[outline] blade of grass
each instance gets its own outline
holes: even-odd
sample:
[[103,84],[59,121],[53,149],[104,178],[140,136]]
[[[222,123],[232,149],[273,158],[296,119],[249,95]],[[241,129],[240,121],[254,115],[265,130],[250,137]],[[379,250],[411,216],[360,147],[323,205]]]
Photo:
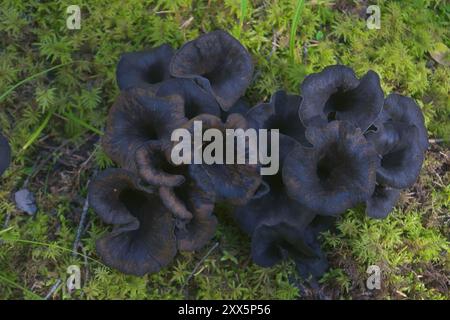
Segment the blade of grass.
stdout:
[[40,135],[47,125],[54,112],[55,111],[49,111],[43,122],[41,124],[36,130],[30,137],[23,147],[22,147],[21,151],[24,151],[30,147]]
[[295,36],[297,31],[298,26],[304,6],[304,0],[298,0],[296,6],[290,32],[290,41],[289,45],[290,49],[290,55],[293,60],[294,57]]
[[9,231],[13,229],[13,227],[11,227],[1,230],[0,231],[0,235]]
[[66,112],[61,115],[62,114],[58,114],[58,116],[67,121],[70,120],[78,124],[95,133],[101,136],[103,135],[103,132],[100,130],[94,127],[82,120],[77,117],[71,113],[68,113]]
[[27,293],[32,296],[36,299],[41,300],[43,300],[43,298],[37,294],[22,286],[9,279],[0,273],[0,281],[17,289],[19,289]]
[[247,14],[248,5],[248,1],[246,0],[241,0],[240,4],[240,23],[239,34],[241,33],[243,26],[245,18]]
[[3,100],[17,88],[22,85],[34,79],[51,71],[66,65],[73,63],[74,62],[68,62],[70,63],[59,64],[61,65],[54,66],[50,68],[40,72],[28,77],[25,79],[20,81],[7,90],[1,95],[0,96],[0,102]]

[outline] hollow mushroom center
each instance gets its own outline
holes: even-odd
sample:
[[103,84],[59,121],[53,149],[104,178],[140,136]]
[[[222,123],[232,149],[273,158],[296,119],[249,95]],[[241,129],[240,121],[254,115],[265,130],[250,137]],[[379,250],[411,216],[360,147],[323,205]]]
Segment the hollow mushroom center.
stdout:
[[269,124],[269,128],[278,129],[279,133],[283,134],[287,136],[292,136],[297,137],[300,133],[304,134],[305,129],[304,128],[300,121],[295,121],[295,117],[293,114],[293,118],[289,121],[280,117],[277,117],[271,120]]
[[135,133],[139,138],[143,138],[147,141],[148,140],[156,140],[158,139],[158,135],[154,124],[152,123],[144,122],[146,123],[142,123],[135,127],[136,132]]
[[277,195],[281,194],[285,192],[285,184],[280,170],[277,174],[273,175],[268,175],[264,177],[264,181],[266,181],[270,187],[270,189],[271,193]]
[[120,193],[119,198],[120,202],[123,203],[130,213],[136,218],[140,221],[144,219],[145,213],[144,208],[148,202],[148,196],[144,192],[133,189],[125,189]]
[[145,236],[155,223],[158,218],[157,215],[164,211],[163,205],[159,199],[153,194],[151,194],[131,188],[122,190],[119,196],[119,201],[126,207],[130,214],[138,220],[140,224],[140,226],[137,230],[131,231],[135,237]]
[[145,70],[143,77],[144,75],[144,81],[151,84],[155,84],[161,82],[165,79],[165,69],[163,64],[161,63],[154,63]]
[[194,101],[190,100],[185,105],[185,117],[189,119],[191,119],[201,114],[200,109],[201,111],[201,107]]
[[355,171],[353,165],[354,160],[349,155],[345,150],[341,150],[335,145],[331,145],[328,149],[319,159],[317,164],[316,171],[318,177],[321,185],[326,189],[333,189],[341,186],[345,186],[346,182],[350,178],[352,177]]
[[327,116],[329,121],[336,120],[336,113],[341,111],[345,111],[349,109],[352,103],[352,96],[350,92],[345,90],[340,86],[335,93],[331,94],[325,104],[324,111]]
[[233,61],[236,62],[236,58],[228,56],[233,52],[220,52],[213,58],[211,63],[209,63],[201,74],[204,78],[208,79],[212,87],[215,87],[219,83],[220,83],[229,76],[229,72],[223,72],[226,70],[231,70],[232,65]]
[[394,169],[398,168],[399,169],[403,167],[405,153],[403,149],[401,150],[397,150],[393,152],[391,152],[383,156],[381,160],[381,166],[385,168]]
[[224,77],[225,73],[221,72],[222,70],[222,66],[221,66],[224,61],[220,61],[220,59],[215,66],[210,70],[204,73],[202,76],[208,79],[212,85],[221,81],[222,78]]

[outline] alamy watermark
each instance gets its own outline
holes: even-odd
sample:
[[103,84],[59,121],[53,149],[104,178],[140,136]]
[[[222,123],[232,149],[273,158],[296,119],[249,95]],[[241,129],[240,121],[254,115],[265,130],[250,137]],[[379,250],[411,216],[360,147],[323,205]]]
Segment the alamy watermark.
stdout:
[[67,7],[66,12],[69,15],[66,20],[66,25],[69,30],[77,30],[81,29],[81,10],[79,6],[77,5],[71,5]]
[[69,294],[76,290],[82,289],[81,288],[81,271],[79,266],[77,265],[69,265],[66,271],[69,276],[68,277],[66,281],[66,287]]
[[[81,10],[79,5],[69,5],[66,9],[66,13],[69,15],[66,20],[66,25],[69,30],[81,30]],[[379,5],[369,5],[366,10],[366,14],[369,15],[366,21],[367,28],[371,30],[376,29],[381,29],[381,11]]]
[[367,289],[372,290],[376,289],[379,290],[381,289],[381,270],[379,266],[375,265],[370,265],[367,269],[366,271],[369,276],[366,281],[366,283]]
[[[216,164],[261,164],[260,175],[275,175],[279,169],[279,129],[274,129],[270,130],[264,129],[257,130],[252,128],[246,129],[225,129],[225,138],[222,131],[214,128],[209,128],[203,132],[203,128],[202,121],[194,121],[193,139],[191,133],[188,129],[182,128],[176,129],[172,132],[171,141],[178,143],[172,148],[171,155],[171,160],[175,165],[186,164],[200,164],[204,163],[209,165]],[[270,133],[270,149],[268,148],[269,140]],[[207,143],[205,147],[203,143]]]
[[380,29],[381,27],[381,14],[380,7],[377,5],[371,5],[367,7],[366,12],[369,16],[366,21],[367,28],[371,30],[376,29]]

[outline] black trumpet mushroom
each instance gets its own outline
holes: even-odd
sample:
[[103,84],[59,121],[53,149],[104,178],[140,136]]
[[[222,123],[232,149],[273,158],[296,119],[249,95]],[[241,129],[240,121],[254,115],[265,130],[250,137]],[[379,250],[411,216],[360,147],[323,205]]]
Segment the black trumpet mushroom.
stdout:
[[251,81],[253,73],[253,65],[251,57],[247,50],[236,39],[226,32],[221,30],[217,30],[209,33],[204,34],[192,41],[186,43],[175,53],[170,64],[170,72],[172,76],[180,78],[190,78],[195,80],[197,84],[212,94],[225,111],[229,110],[244,93]]
[[171,96],[179,96],[182,100],[184,115],[187,119],[191,119],[201,114],[209,114],[221,117],[222,111],[219,105],[212,95],[198,85],[191,79],[177,78],[179,79],[171,79],[159,84],[155,90],[155,96],[160,97],[166,97],[170,100]]
[[182,99],[180,96],[172,96],[171,100],[152,96],[146,89],[135,88],[128,91],[122,92],[109,112],[105,134],[102,141],[102,145],[106,153],[120,166],[133,172],[139,171],[140,175],[149,183],[154,185],[175,186],[184,182],[184,178],[179,175],[173,175],[162,171],[165,163],[165,153],[170,146],[170,136],[173,130],[185,122]]
[[8,142],[6,138],[0,133],[0,176],[4,173],[9,166],[10,165],[11,157],[11,150]]
[[303,122],[306,126],[315,125],[321,125],[330,120],[345,120],[360,128],[363,131],[367,130],[377,118],[383,107],[384,95],[380,85],[380,80],[377,74],[373,71],[369,71],[360,79],[358,79],[351,68],[340,65],[335,65],[324,68],[321,72],[309,75],[305,79],[301,85],[301,94],[303,98],[300,109],[300,116]]
[[[191,214],[191,218],[185,218],[178,216],[176,223],[176,230],[177,246],[180,251],[195,251],[201,249],[211,240],[215,233],[218,221],[213,214],[215,203],[215,193],[211,190],[203,190],[197,186],[193,179],[190,179],[181,186],[172,188],[172,190],[163,187],[160,190],[161,197],[168,200],[163,201],[174,213],[186,210]],[[165,193],[169,194],[168,198]]]
[[428,141],[428,137],[423,114],[420,108],[412,98],[393,93],[385,98],[383,110],[378,119],[377,118],[377,123],[384,123],[390,121],[397,122],[416,127],[418,132],[418,143],[424,153],[426,151],[429,145]]
[[418,178],[425,156],[425,152],[428,147],[428,139],[423,116],[417,104],[410,98],[395,94],[390,94],[385,101],[384,107],[382,112],[374,124],[373,129],[369,130],[365,134],[367,140],[373,144],[381,160],[377,172],[377,186],[373,195],[367,202],[366,211],[369,216],[376,218],[383,218],[387,216],[399,198],[401,189],[407,188],[411,187]]
[[424,157],[424,153],[420,145],[420,141],[419,132],[415,126],[408,125],[404,123],[394,122],[389,121],[378,127],[378,131],[374,132],[370,131],[366,133],[367,140],[371,142],[374,146],[381,159],[380,165],[377,170],[377,181],[384,185],[399,189],[408,188],[415,182],[420,172]]
[[401,190],[377,184],[374,192],[370,198],[366,202],[366,213],[369,217],[377,219],[382,219],[386,218],[391,211],[392,211],[400,196],[400,191]]
[[305,231],[304,236],[304,241],[315,254],[312,256],[301,256],[294,259],[298,273],[303,278],[308,280],[312,283],[316,282],[328,270],[328,261],[325,252],[322,250],[320,241],[318,240],[321,234],[326,231],[334,230],[336,217],[316,215]]
[[98,254],[106,264],[127,274],[141,275],[157,272],[172,261],[177,251],[175,232],[175,223],[171,213],[163,204],[156,189],[151,190],[147,187],[143,187],[140,183],[138,177],[129,171],[122,169],[108,169],[98,175],[89,188],[89,203],[103,221],[114,226],[111,232],[97,240],[96,246]]
[[[263,183],[267,185],[267,192],[249,201],[246,205],[237,207],[233,215],[234,219],[241,229],[251,237],[251,254],[253,262],[264,267],[270,267],[287,258],[293,259],[302,270],[305,276],[316,275],[316,272],[323,273],[327,265],[316,236],[313,236],[314,231],[311,227],[311,223],[316,217],[316,213],[307,209],[298,202],[288,196],[281,173],[271,176],[265,176]],[[284,159],[289,149],[282,149],[280,157]],[[316,266],[310,269],[312,265]]]
[[365,139],[360,129],[345,121],[333,121],[321,127],[307,127],[306,136],[313,146],[309,147],[298,146],[289,154],[283,164],[282,171],[284,183],[286,184],[288,194],[307,208],[323,215],[338,215],[361,202],[365,202],[372,194],[375,187],[376,175],[379,159],[374,148]]
[[98,176],[91,184],[89,188],[89,201],[92,207],[103,221],[114,226],[112,232],[99,239],[96,245],[98,254],[107,265],[129,274],[140,275],[156,272],[170,263],[178,251],[194,251],[199,249],[209,242],[214,235],[217,224],[217,218],[212,214],[214,207],[214,195],[199,189],[192,180],[188,180],[183,186],[173,188],[152,186],[139,178],[136,174],[124,169],[107,169]]
[[124,90],[137,87],[142,88],[161,82],[170,78],[169,67],[174,51],[171,46],[166,44],[146,51],[126,53],[122,55],[116,69],[117,82],[120,89]]

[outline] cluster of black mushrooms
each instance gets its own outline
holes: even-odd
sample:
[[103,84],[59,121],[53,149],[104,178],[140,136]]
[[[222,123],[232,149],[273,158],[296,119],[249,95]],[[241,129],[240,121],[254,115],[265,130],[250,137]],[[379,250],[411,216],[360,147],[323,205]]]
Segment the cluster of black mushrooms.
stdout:
[[[288,257],[294,260],[301,276],[320,276],[327,268],[326,258],[318,242],[319,233],[332,227],[336,218],[350,208],[365,202],[367,215],[374,218],[385,218],[399,199],[400,190],[412,186],[419,174],[428,142],[423,116],[417,104],[410,98],[395,94],[384,96],[378,75],[370,70],[359,79],[350,67],[339,65],[329,66],[320,72],[307,76],[301,85],[299,96],[277,91],[268,102],[249,108],[243,97],[253,77],[253,65],[251,55],[236,39],[226,32],[219,30],[205,34],[175,50],[167,44],[147,51],[123,54],[117,66],[117,80],[121,93],[110,110],[102,143],[104,150],[120,167],[107,169],[99,174],[89,186],[89,203],[104,222],[113,225],[112,231],[97,240],[97,252],[106,264],[128,274],[142,275],[156,272],[171,262],[179,251],[195,251],[206,245],[214,235],[218,221],[214,214],[215,203],[224,202],[233,207],[233,219],[251,238],[251,253],[253,261],[260,266],[269,267]],[[179,128],[191,129],[195,120],[202,121],[204,129],[215,128],[221,131],[231,128],[279,129],[280,168],[277,174],[261,176],[258,164],[173,164],[170,155],[173,144],[170,138],[173,130]]]

